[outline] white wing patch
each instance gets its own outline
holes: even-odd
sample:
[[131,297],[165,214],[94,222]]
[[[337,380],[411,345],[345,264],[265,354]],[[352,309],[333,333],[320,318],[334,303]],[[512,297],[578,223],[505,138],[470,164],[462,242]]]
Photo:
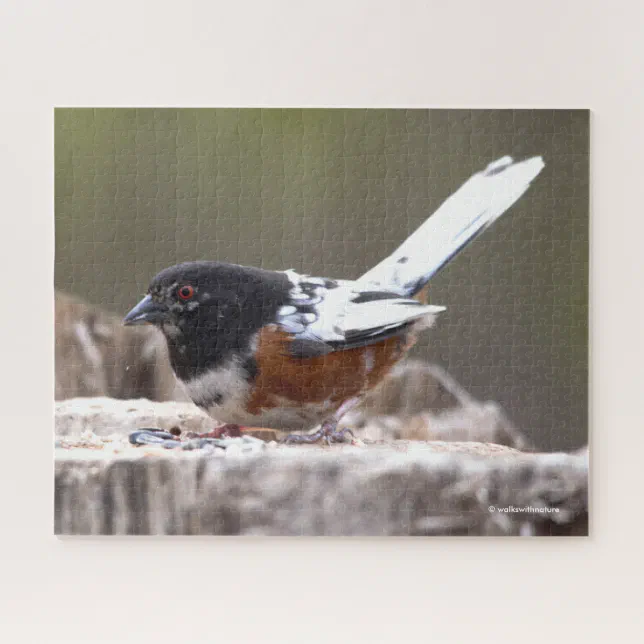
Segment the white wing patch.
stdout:
[[294,335],[293,344],[295,351],[308,355],[319,355],[333,351],[371,343],[381,338],[385,333],[390,334],[414,321],[431,318],[445,307],[424,305],[415,300],[404,298],[395,293],[377,292],[350,281],[335,280],[299,275],[293,271],[287,272],[292,285],[289,302],[279,310],[277,322],[284,330]]

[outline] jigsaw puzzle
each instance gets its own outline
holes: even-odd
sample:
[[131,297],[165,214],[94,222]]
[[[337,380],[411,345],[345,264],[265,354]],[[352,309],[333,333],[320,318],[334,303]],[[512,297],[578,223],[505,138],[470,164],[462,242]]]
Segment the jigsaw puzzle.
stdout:
[[55,530],[56,534],[343,535],[585,535],[588,530],[588,321],[589,111],[580,110],[289,109],[60,109],[55,110],[56,224],[56,464]]

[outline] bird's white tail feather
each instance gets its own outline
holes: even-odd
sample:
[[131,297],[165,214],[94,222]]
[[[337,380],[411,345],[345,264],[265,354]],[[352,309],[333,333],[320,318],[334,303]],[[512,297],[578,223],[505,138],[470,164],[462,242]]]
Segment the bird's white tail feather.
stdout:
[[392,254],[357,280],[357,284],[365,288],[376,287],[394,291],[406,296],[414,294],[453,257],[508,209],[521,197],[544,166],[543,158],[535,157],[516,163],[508,155],[488,165],[485,170],[474,175],[455,193],[449,197],[429,219],[422,225]]

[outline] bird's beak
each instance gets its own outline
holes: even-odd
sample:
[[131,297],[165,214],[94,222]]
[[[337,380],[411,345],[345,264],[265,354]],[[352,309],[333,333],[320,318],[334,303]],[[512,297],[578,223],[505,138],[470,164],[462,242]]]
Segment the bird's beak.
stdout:
[[160,322],[165,316],[165,310],[153,300],[150,295],[146,295],[125,317],[123,321],[124,325],[133,325],[145,323],[149,323],[154,324]]

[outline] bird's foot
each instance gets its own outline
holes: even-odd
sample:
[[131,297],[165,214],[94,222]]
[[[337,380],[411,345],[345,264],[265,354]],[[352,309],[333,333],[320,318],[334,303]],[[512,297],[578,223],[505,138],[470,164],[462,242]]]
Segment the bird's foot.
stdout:
[[[356,439],[351,429],[345,428],[338,430],[336,422],[324,422],[318,430],[309,434],[289,434],[282,442],[286,444],[314,444],[320,442],[324,442],[330,445],[334,443],[343,443],[348,442],[353,443]],[[347,440],[348,434],[352,439]]]

